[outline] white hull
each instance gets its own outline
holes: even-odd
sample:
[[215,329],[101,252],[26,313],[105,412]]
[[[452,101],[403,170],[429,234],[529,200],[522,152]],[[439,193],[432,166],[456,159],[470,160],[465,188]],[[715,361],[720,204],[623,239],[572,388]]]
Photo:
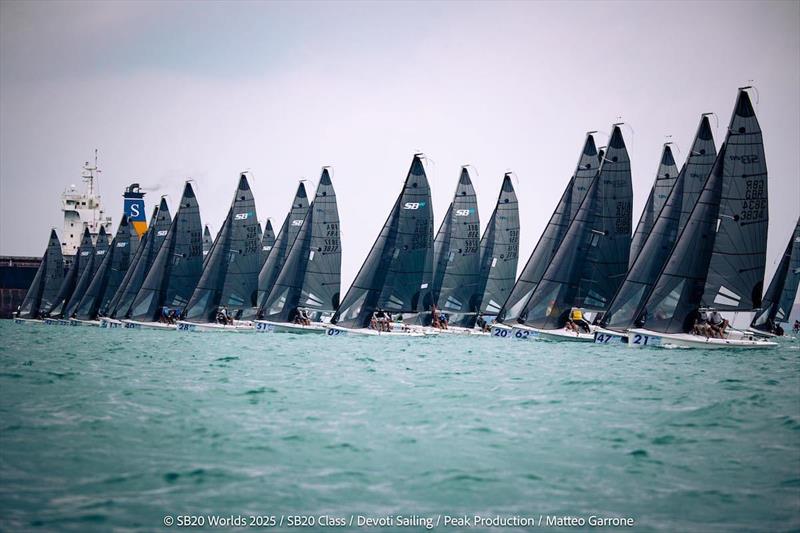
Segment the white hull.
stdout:
[[41,320],[34,319],[16,318],[15,316],[14,320],[15,324],[22,325],[31,325],[42,324],[45,323]]
[[627,345],[629,342],[629,335],[627,331],[621,332],[598,327],[594,327],[594,340],[595,344],[616,345]]
[[459,335],[476,335],[489,336],[489,332],[484,332],[477,329],[473,329],[455,326],[450,326],[446,329],[435,328],[427,326],[423,328],[423,332],[427,334]]
[[144,322],[132,320],[122,320],[123,324],[126,329],[139,329],[162,330],[176,330],[176,324],[169,324],[158,322]]
[[773,348],[777,346],[776,342],[745,336],[741,338],[708,338],[698,335],[682,333],[675,334],[659,333],[643,329],[633,329],[629,331],[632,339],[640,335],[643,341],[639,344],[634,343],[634,346],[655,346],[689,348],[722,349],[738,348],[743,349],[756,349]]
[[197,323],[182,321],[178,321],[176,329],[179,331],[192,332],[216,332],[239,333],[250,333],[255,331],[252,322],[247,321],[235,322],[231,325],[212,323]]
[[124,325],[121,320],[113,319],[104,317],[100,319],[100,327],[106,329],[122,328]]
[[255,331],[265,333],[282,333],[305,334],[325,334],[327,326],[321,323],[312,323],[309,325],[276,322],[261,320],[255,321]]
[[512,327],[508,326],[504,324],[492,324],[490,332],[490,336],[497,338],[504,339],[512,338],[513,334]]
[[101,323],[97,320],[81,320],[73,318],[69,320],[71,326],[80,326],[99,327]]
[[531,339],[538,339],[552,341],[585,342],[594,342],[594,333],[576,333],[564,328],[551,330],[547,330],[520,325],[513,327],[513,338],[524,340]]
[[54,326],[72,326],[71,321],[67,319],[49,318],[45,318],[43,321],[45,325]]
[[374,330],[367,328],[347,328],[334,325],[329,325],[325,333],[329,336],[346,336],[350,335],[363,336],[379,336],[402,337],[421,337],[435,335],[437,334],[427,334],[424,332],[419,330],[401,331],[393,331],[387,332]]

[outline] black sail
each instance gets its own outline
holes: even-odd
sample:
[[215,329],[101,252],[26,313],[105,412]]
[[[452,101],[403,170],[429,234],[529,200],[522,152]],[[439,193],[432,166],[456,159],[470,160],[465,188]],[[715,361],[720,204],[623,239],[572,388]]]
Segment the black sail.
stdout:
[[208,225],[205,225],[203,232],[203,256],[206,257],[210,251],[213,243],[213,239]]
[[800,282],[800,218],[797,223],[766,292],[764,296],[761,310],[754,315],[751,327],[764,331],[770,331],[773,324],[788,321]]
[[141,245],[136,247],[135,251],[132,249],[132,256],[130,260],[130,264],[116,292],[111,299],[107,306],[107,316],[112,317],[116,317],[116,310],[120,300],[124,294],[132,276],[139,262],[144,251],[148,245],[148,241],[151,234],[150,229],[155,222],[158,212],[158,206],[155,206],[150,219],[150,224],[141,237]]
[[38,318],[40,314],[51,307],[54,303],[65,277],[63,256],[61,249],[61,245],[55,230],[53,229],[50,234],[47,247],[33,281],[26,294],[20,307],[19,316],[23,318]]
[[340,295],[341,261],[341,251],[338,208],[335,194],[327,167],[322,173],[315,195],[299,233],[287,257],[286,261],[260,314],[266,319],[285,322],[292,320],[297,307],[308,309],[315,319],[324,314],[331,314],[338,308]]
[[624,279],[629,258],[632,221],[631,217],[632,189],[629,157],[619,125],[615,125],[601,167],[558,249],[523,311],[521,316],[526,324],[545,329],[561,328],[572,305],[603,311]]
[[726,139],[726,153],[721,169],[723,177],[719,222],[703,298],[703,305],[724,310],[750,310],[760,307],[766,261],[766,252],[768,221],[768,196],[767,171],[761,130],[746,89],[740,89]]
[[481,302],[480,281],[480,222],[476,195],[467,168],[463,167],[461,172],[455,194],[448,213],[451,220],[446,252],[442,260],[442,266],[436,266],[444,271],[440,285],[434,289],[439,309],[446,311],[449,315],[449,323],[462,326],[473,323],[475,315]]
[[270,219],[267,219],[261,240],[261,266],[265,263],[275,243],[275,233]]
[[287,256],[307,215],[308,209],[308,202],[307,193],[303,182],[300,182],[290,211],[287,215],[279,231],[272,248],[258,275],[258,306],[263,307],[266,299],[271,291],[284,264]]
[[246,176],[241,173],[231,207],[204,266],[202,274],[186,308],[185,316],[186,320],[198,322],[214,322],[218,308],[222,305],[228,308],[232,316],[239,316],[244,309],[250,309],[255,303],[261,250],[255,201]]
[[695,185],[687,194],[686,188],[687,182],[697,176],[703,176],[707,178],[716,157],[715,145],[708,118],[704,116],[701,120],[688,158],[654,223],[652,228],[642,244],[640,252],[633,261],[624,281],[608,308],[603,318],[603,325],[612,329],[623,330],[633,327],[638,321],[640,325],[646,323],[647,313],[643,307],[681,232],[681,220],[687,219],[697,200],[697,189]]
[[139,246],[138,261],[130,267],[127,280],[118,292],[119,297],[110,316],[121,318],[127,318],[135,299],[156,259],[158,253],[168,233],[172,221],[166,198],[162,197],[161,201],[146,233],[144,242]]
[[44,309],[45,313],[51,316],[60,316],[67,302],[75,290],[77,283],[84,271],[91,262],[91,257],[94,252],[94,248],[91,235],[88,228],[85,228],[80,245],[75,255],[66,275],[52,304],[49,309]]
[[114,238],[101,264],[88,287],[75,312],[75,317],[81,320],[93,320],[102,314],[118,288],[129,266],[131,257],[131,241],[135,236],[138,241],[138,235],[128,219],[127,215],[123,215]]
[[519,255],[519,233],[520,229],[518,203],[511,179],[511,173],[504,174],[501,188],[495,208],[481,240],[480,263],[480,286],[478,292],[481,296],[480,312],[487,315],[497,315],[502,305],[507,299],[514,285]]
[[647,200],[646,204],[633,235],[630,252],[630,266],[632,266],[651,231],[659,214],[664,206],[671,191],[678,177],[678,170],[669,143],[664,145],[656,177]]
[[95,274],[102,264],[109,248],[109,241],[104,226],[101,225],[92,254],[89,257],[88,264],[79,278],[75,289],[64,307],[63,318],[69,318],[73,317]]
[[638,316],[643,322],[648,314],[643,312],[643,304],[666,261],[675,242],[690,214],[714,162],[716,153],[713,137],[707,116],[703,116],[686,163],[668,198],[667,203],[658,216],[651,233],[644,241],[643,252],[634,259],[625,280],[604,317],[603,325],[616,329],[624,329],[634,325]]
[[434,239],[433,266],[434,266],[432,283],[431,285],[434,301],[438,301],[438,296],[444,277],[448,262],[452,223],[452,219],[453,203],[451,202],[448,207],[447,211],[437,232]]
[[430,187],[419,155],[415,155],[401,193],[395,203],[379,235],[343,301],[331,322],[347,327],[361,328],[366,327],[375,308],[383,308],[396,313],[416,313],[428,310],[433,303],[431,287],[433,264],[433,216]]
[[540,282],[545,271],[563,241],[570,223],[574,218],[599,168],[599,157],[593,136],[590,132],[586,138],[575,172],[568,183],[543,233],[499,314],[500,320],[512,322],[520,318],[532,294]]
[[160,315],[162,307],[183,308],[188,301],[201,275],[203,263],[203,232],[198,203],[191,184],[186,182],[179,207],[153,264],[135,299],[130,312],[130,318],[141,321],[156,321]]

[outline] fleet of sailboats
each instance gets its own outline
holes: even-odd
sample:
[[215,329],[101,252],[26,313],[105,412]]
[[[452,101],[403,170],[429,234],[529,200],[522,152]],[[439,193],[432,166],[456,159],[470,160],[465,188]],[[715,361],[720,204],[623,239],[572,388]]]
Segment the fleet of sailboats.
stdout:
[[[518,202],[510,171],[503,176],[496,204],[482,235],[477,196],[468,164],[460,169],[453,197],[435,236],[432,200],[423,154],[415,154],[399,195],[349,290],[340,299],[342,247],[337,199],[329,168],[324,166],[312,198],[300,181],[291,206],[276,235],[270,219],[260,225],[247,174],[239,174],[232,203],[215,239],[201,221],[198,201],[188,180],[174,218],[163,196],[142,238],[125,215],[111,243],[102,226],[94,242],[87,228],[68,270],[54,229],[40,266],[16,317],[16,322],[175,330],[390,336],[465,334],[529,340],[574,341],[637,347],[770,348],[783,332],[780,324],[787,321],[800,283],[800,219],[791,235],[769,285],[763,294],[768,222],[768,180],[762,133],[746,86],[740,89],[722,146],[717,153],[708,113],[702,116],[684,165],[677,164],[672,143],[664,143],[652,188],[634,231],[632,216],[633,192],[630,159],[621,124],[613,124],[606,147],[596,147],[596,132],[587,133],[576,166],[542,234],[517,279],[520,233]],[[748,330],[736,330],[719,313],[754,313]]]

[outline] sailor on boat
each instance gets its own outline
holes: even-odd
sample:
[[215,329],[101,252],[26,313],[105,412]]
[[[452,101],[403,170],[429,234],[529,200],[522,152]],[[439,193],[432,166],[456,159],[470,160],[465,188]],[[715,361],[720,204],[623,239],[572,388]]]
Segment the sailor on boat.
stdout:
[[800,320],[795,320],[793,327],[793,333],[796,334],[800,333]]
[[584,319],[582,310],[577,307],[572,307],[565,326],[566,329],[573,331],[577,334],[582,331],[590,334],[591,330],[588,322]]
[[309,326],[311,325],[311,319],[308,313],[307,309],[298,307],[295,310],[294,324]]

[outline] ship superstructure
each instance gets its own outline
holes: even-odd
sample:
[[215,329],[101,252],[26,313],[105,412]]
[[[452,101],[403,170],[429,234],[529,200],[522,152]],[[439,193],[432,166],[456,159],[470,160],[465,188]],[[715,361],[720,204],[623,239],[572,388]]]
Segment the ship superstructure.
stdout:
[[97,164],[97,150],[95,150],[94,165],[87,162],[83,165],[82,180],[86,185],[86,192],[79,192],[73,183],[62,195],[62,210],[64,214],[64,226],[61,237],[62,252],[64,256],[73,256],[77,251],[85,228],[88,228],[95,242],[101,226],[105,227],[107,233],[111,232],[112,221],[111,217],[106,215],[101,202],[101,197],[97,192],[96,180],[100,171]]

